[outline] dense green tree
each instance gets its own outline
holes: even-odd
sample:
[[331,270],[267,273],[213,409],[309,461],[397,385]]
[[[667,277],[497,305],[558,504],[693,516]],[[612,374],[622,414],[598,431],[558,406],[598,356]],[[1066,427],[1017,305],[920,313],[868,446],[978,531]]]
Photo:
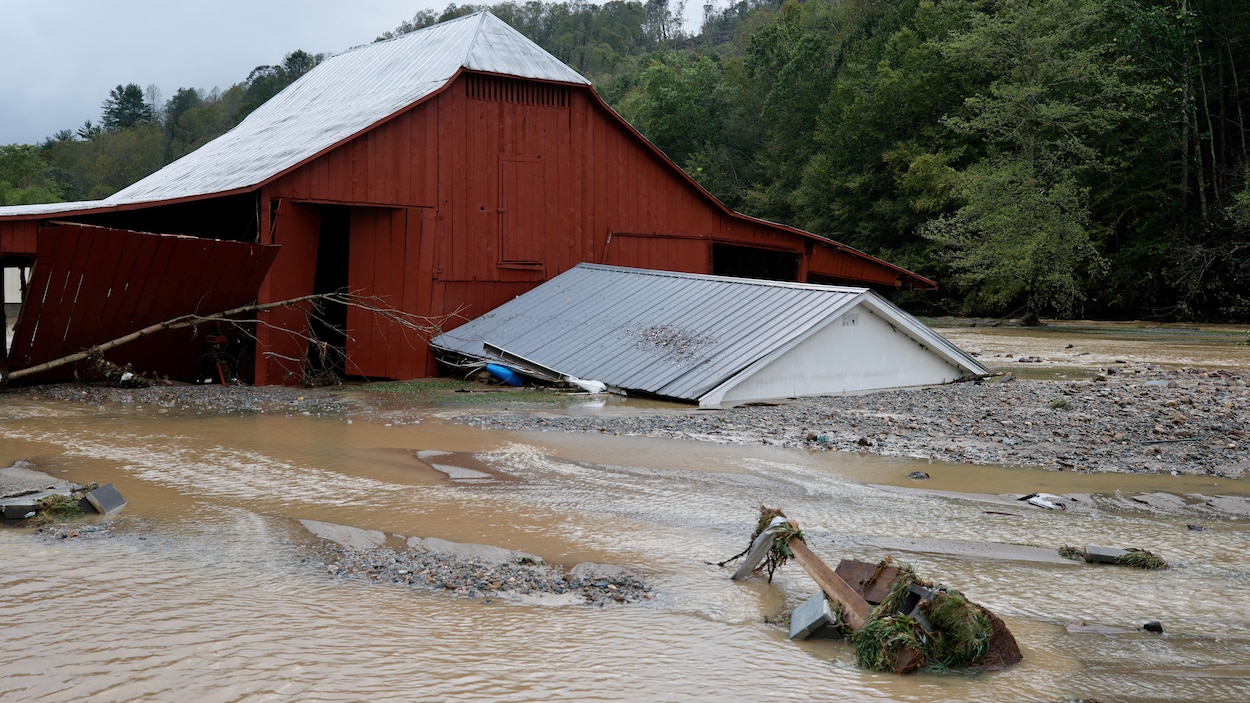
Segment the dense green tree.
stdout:
[[[735,210],[804,227],[918,271],[942,284],[941,298],[926,297],[927,309],[999,315],[1024,308],[1047,314],[1250,320],[1250,162],[1246,119],[1250,99],[1250,4],[1211,0],[746,0],[718,9],[705,5],[702,35],[687,37],[678,22],[685,6],[671,0],[573,0],[555,3],[528,0],[491,5],[489,10],[595,82],[601,96],[710,191]],[[220,92],[182,88],[163,104],[131,83],[111,91],[101,123],[61,131],[37,147],[51,188],[5,186],[23,199],[101,197],[219,135],[316,64],[320,58],[298,50]],[[389,38],[488,7],[451,4],[441,11],[424,10],[378,39]]]
[[52,170],[44,156],[43,150],[33,145],[11,144],[0,146],[0,205],[20,205],[59,201],[61,197],[60,187],[53,177]]
[[145,99],[144,92],[135,82],[113,88],[103,104],[102,124],[104,129],[109,131],[133,127],[149,122],[154,118],[151,106]]
[[706,56],[697,57],[666,53],[653,58],[640,77],[638,88],[632,99],[621,106],[625,116],[676,163],[684,164],[711,138],[717,138],[719,130],[719,114],[717,100],[717,87],[720,80],[720,67],[714,60]]
[[286,55],[282,64],[258,66],[250,72],[245,82],[243,98],[235,117],[239,121],[317,65],[325,55],[314,55],[302,50],[297,50]]

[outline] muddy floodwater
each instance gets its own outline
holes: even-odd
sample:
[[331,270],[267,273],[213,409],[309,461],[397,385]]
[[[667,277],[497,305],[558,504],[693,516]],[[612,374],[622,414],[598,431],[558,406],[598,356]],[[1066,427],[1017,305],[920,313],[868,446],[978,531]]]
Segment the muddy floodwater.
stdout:
[[[0,529],[0,701],[696,701],[758,700],[1037,701],[1094,698],[1104,701],[1240,701],[1250,699],[1250,520],[1200,509],[1161,512],[1130,500],[1137,494],[1174,494],[1184,502],[1248,494],[1246,482],[1197,476],[1077,474],[631,437],[472,429],[445,419],[462,410],[432,407],[414,423],[389,423],[384,415],[278,413],[210,415],[122,404],[93,405],[0,394],[0,467],[22,459],[61,479],[114,484],[130,503],[108,532],[59,539],[23,529]],[[783,627],[768,623],[818,591],[801,569],[790,564],[772,581],[732,582],[716,563],[743,549],[761,503],[781,508],[801,525],[813,550],[832,564],[844,557],[876,561],[888,555],[914,565],[922,576],[956,587],[1004,618],[1022,647],[1025,662],[1009,670],[975,675],[922,673],[905,677],[859,671],[848,644],[829,641],[790,642]],[[568,565],[588,561],[620,565],[645,578],[654,597],[641,603],[605,606],[524,604],[335,577],[305,559],[314,538],[299,526],[303,518],[399,534],[498,545]],[[1012,550],[979,553],[967,540],[1052,549],[1067,544],[1148,548],[1173,566],[1161,572],[1009,557]],[[1008,499],[1038,490],[1110,496],[1118,507],[1050,512]],[[628,412],[632,406],[617,402],[564,409],[569,413]],[[1163,635],[1136,629],[1157,619]],[[921,483],[906,477],[918,469],[933,477]]]

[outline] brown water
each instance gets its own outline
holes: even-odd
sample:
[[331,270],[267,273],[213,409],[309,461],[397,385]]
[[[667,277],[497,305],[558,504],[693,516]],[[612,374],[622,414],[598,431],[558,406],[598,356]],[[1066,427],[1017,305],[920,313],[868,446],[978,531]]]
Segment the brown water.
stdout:
[[[994,371],[1008,371],[1025,378],[1061,378],[1088,375],[1100,367],[1115,367],[1120,364],[1152,364],[1167,368],[1192,367],[1250,371],[1250,347],[1244,343],[1250,338],[1250,330],[1246,326],[1167,324],[1131,322],[1053,321],[1039,327],[937,326],[936,330],[966,351],[976,354],[980,362]],[[1020,363],[1020,358],[1036,358],[1038,363]]]
[[[626,437],[494,433],[444,423],[435,415],[409,426],[300,416],[195,417],[0,397],[0,465],[31,457],[42,470],[80,482],[113,482],[130,502],[114,538],[48,542],[19,529],[0,530],[0,701],[15,701],[752,700],[1042,701],[1082,696],[1121,701],[1250,700],[1250,527],[1245,520],[1208,521],[1206,532],[1189,532],[1182,517],[1014,510],[1016,517],[986,515],[986,504],[956,496],[921,495],[873,483],[906,484],[912,461],[684,443]],[[854,544],[862,536],[936,537],[1046,546],[1089,543],[1149,547],[1175,564],[1169,572],[900,554],[926,576],[958,587],[1005,618],[1025,651],[1025,663],[1008,671],[979,675],[879,675],[856,670],[849,646],[834,642],[793,642],[763,619],[794,607],[817,590],[800,569],[789,566],[772,582],[735,583],[713,565],[743,548],[760,503],[781,507],[802,525],[814,549],[833,563],[841,556],[877,560],[887,553]],[[567,564],[588,560],[626,565],[647,577],[657,597],[644,605],[609,608],[514,605],[332,579],[301,561],[299,518],[514,548]],[[1157,491],[1245,494],[1242,484],[1178,477],[1096,476],[925,464],[936,490],[994,492]],[[414,449],[465,453],[496,480],[456,483],[414,457]],[[1064,624],[1074,620],[1131,628],[1157,618],[1168,631],[1163,635],[1069,635]]]

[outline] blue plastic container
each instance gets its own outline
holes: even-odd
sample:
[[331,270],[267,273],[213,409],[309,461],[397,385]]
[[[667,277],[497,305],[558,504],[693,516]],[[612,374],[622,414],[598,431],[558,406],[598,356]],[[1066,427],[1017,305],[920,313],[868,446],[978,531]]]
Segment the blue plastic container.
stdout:
[[505,383],[511,386],[521,386],[523,382],[522,376],[509,368],[498,364],[487,364],[485,368],[491,374]]

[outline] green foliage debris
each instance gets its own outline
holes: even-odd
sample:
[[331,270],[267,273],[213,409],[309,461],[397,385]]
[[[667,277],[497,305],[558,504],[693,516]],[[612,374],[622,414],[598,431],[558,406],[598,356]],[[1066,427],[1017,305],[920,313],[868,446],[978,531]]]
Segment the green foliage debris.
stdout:
[[1169,568],[1168,562],[1161,557],[1147,550],[1134,548],[1129,548],[1126,554],[1120,557],[1116,560],[1116,564],[1138,568],[1152,570],[1159,570]]
[[[984,610],[971,603],[957,590],[930,584],[919,579],[913,568],[907,565],[899,565],[901,572],[888,597],[871,612],[864,627],[848,636],[855,650],[858,666],[874,671],[895,672],[908,657],[915,657],[916,666],[932,669],[959,669],[977,665],[987,655],[992,626]],[[919,611],[931,622],[931,631],[910,615],[899,612],[911,594],[911,586],[920,586],[934,591],[932,597],[918,603]]]

